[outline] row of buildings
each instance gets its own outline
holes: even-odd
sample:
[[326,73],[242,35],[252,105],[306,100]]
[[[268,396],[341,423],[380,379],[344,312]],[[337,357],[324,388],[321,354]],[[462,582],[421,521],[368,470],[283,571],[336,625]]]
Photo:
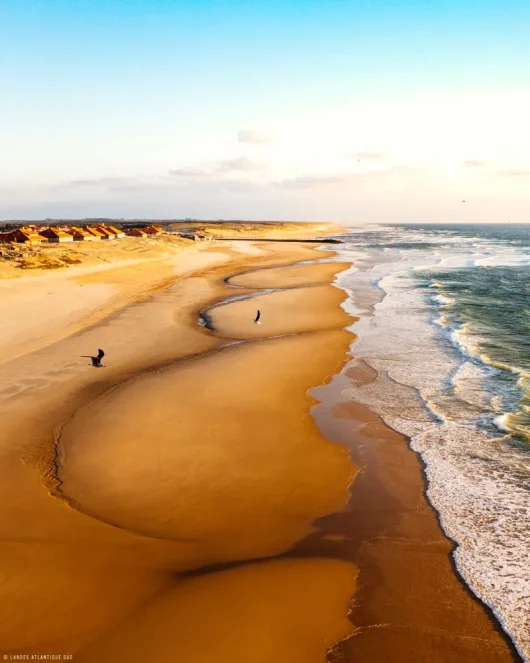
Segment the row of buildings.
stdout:
[[161,234],[163,230],[161,226],[155,225],[139,228],[133,228],[126,231],[104,224],[79,227],[73,226],[51,226],[29,225],[4,232],[0,232],[0,242],[12,242],[29,244],[52,243],[59,243],[77,241],[113,240],[127,236],[138,237],[147,237]]

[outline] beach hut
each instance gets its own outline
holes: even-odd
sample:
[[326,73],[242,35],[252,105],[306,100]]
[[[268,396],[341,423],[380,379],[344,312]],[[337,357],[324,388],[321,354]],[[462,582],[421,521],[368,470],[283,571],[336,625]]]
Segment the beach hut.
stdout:
[[86,228],[87,232],[88,232],[93,235],[95,239],[100,240],[104,238],[107,239],[109,238],[101,232],[97,229],[97,228],[90,226]]
[[54,227],[49,227],[39,232],[40,235],[48,240],[49,242],[56,243],[72,242],[74,238],[72,235],[58,228]]
[[13,238],[13,231],[6,231],[4,232],[0,232],[0,242],[3,243],[14,241]]
[[155,226],[150,226],[142,228],[143,232],[147,234],[148,235],[160,235],[162,231]]
[[28,228],[18,228],[12,232],[12,241],[19,243],[34,244],[39,244],[48,240],[40,235],[32,229]]
[[115,235],[111,232],[104,226],[100,225],[98,225],[94,227],[94,229],[101,233],[101,239],[115,239]]
[[137,228],[133,228],[129,230],[126,233],[127,236],[138,237],[147,237],[147,235],[144,231],[143,229]]
[[99,224],[94,226],[97,230],[103,234],[103,238],[112,239],[117,239],[120,235],[120,231],[113,227],[105,224]]
[[124,231],[117,228],[113,226],[104,224],[106,225],[102,225],[102,229],[103,228],[109,232],[115,237],[113,238],[121,238],[125,237],[125,235]]
[[67,232],[71,235],[74,241],[93,241],[97,239],[97,237],[89,232],[88,230],[84,228],[74,227],[70,227]]

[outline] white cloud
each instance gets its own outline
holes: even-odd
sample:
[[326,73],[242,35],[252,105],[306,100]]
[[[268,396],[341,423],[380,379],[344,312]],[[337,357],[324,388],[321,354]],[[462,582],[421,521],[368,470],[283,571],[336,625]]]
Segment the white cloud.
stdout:
[[168,170],[168,174],[173,177],[194,178],[203,178],[210,177],[214,171],[206,166],[197,165],[193,166],[189,166],[177,169],[172,169]]
[[135,181],[140,183],[141,179],[134,177],[109,177],[103,176],[101,177],[71,180],[67,183],[68,186],[75,187],[111,187],[124,184],[134,185]]
[[464,167],[473,169],[478,168],[482,168],[486,167],[490,165],[488,162],[476,160],[467,160],[463,162]]
[[503,178],[525,178],[530,177],[530,168],[518,167],[512,168],[507,168],[496,171],[496,175]]
[[167,172],[173,177],[194,178],[210,178],[222,174],[237,172],[246,172],[248,173],[263,170],[266,166],[260,162],[257,162],[247,157],[237,157],[235,158],[215,161],[205,162],[177,169],[171,169]]
[[406,186],[428,176],[428,172],[426,169],[407,166],[395,166],[379,170],[364,172],[355,172],[307,174],[303,174],[274,183],[275,186],[287,189],[316,189],[333,186],[341,189],[342,192],[350,190],[354,186],[359,187],[396,185]]
[[243,143],[258,144],[271,143],[273,139],[267,134],[258,130],[240,130],[237,135],[238,142]]
[[239,157],[235,158],[216,162],[219,172],[244,171],[248,172],[251,171],[261,170],[265,167],[262,163],[254,161],[247,157]]
[[310,174],[306,175],[301,175],[291,178],[285,179],[275,184],[278,186],[287,189],[313,189],[331,185],[345,184],[346,183],[353,180],[356,176],[348,174]]
[[382,152],[362,151],[359,152],[349,153],[345,155],[348,158],[356,159],[359,161],[382,161],[386,159],[386,154]]

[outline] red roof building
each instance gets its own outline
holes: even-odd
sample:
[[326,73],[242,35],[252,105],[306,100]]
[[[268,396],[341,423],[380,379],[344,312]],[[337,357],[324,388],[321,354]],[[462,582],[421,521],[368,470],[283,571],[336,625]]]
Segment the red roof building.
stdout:
[[87,229],[78,227],[69,227],[67,231],[73,238],[74,241],[93,241],[98,239],[94,234],[90,233]]
[[11,233],[10,233],[12,237],[11,241],[19,243],[38,244],[48,240],[37,233],[33,229],[27,228],[18,228]]
[[55,227],[51,227],[40,231],[39,234],[50,242],[58,243],[69,242],[73,241],[73,236],[66,232]]
[[161,229],[160,229],[155,226],[149,226],[147,227],[143,227],[141,230],[148,235],[158,235],[162,233]]

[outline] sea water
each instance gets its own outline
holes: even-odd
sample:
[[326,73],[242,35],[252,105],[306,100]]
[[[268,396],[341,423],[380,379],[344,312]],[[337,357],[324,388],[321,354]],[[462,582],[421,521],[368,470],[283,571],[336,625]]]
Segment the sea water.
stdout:
[[445,533],[456,542],[455,562],[468,587],[491,607],[525,659],[530,661],[530,225],[408,225],[381,227],[342,236],[341,257],[353,260],[353,268],[339,276],[339,285],[349,292],[348,309],[361,318],[352,328],[359,337],[352,349],[354,356],[363,360],[377,372],[377,378],[368,385],[352,385],[343,396],[363,403],[379,414],[388,425],[409,437],[411,447],[423,457],[428,485],[428,497],[439,514]]

